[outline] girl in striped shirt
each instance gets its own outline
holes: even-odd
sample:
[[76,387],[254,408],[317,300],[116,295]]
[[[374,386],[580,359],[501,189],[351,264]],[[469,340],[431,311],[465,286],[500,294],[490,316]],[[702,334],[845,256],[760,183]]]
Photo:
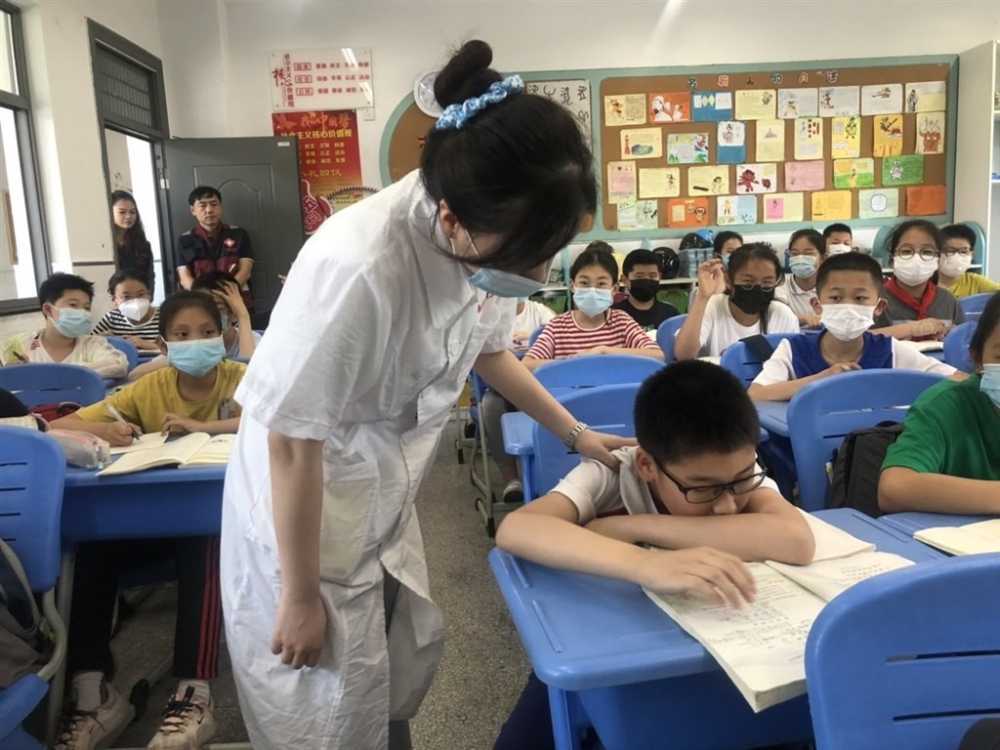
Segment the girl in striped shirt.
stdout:
[[573,303],[574,309],[556,317],[547,324],[523,360],[528,369],[534,369],[546,361],[584,355],[630,354],[662,359],[663,355],[660,348],[626,312],[611,308],[615,281],[618,277],[618,265],[608,244],[598,241],[590,244],[575,260],[571,268]]
[[95,334],[118,337],[127,340],[140,350],[159,351],[158,338],[159,310],[151,305],[151,292],[142,274],[131,270],[119,270],[110,278],[108,291],[116,307],[107,312],[94,329]]

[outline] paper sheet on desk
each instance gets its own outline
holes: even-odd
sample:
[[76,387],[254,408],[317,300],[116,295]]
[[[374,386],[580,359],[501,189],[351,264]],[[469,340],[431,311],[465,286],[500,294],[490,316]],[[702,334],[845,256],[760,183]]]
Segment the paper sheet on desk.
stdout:
[[132,444],[128,446],[118,447],[111,447],[110,452],[111,456],[121,455],[162,446],[167,441],[167,436],[160,433],[147,433],[134,440]]

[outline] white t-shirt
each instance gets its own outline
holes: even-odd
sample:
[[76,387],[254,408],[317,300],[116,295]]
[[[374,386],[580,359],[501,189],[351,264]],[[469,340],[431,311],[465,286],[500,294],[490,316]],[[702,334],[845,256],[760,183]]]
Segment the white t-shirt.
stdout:
[[[101,377],[111,379],[126,377],[128,369],[128,361],[125,354],[112,346],[103,335],[86,335],[76,339],[74,347],[61,363],[83,366],[96,371]],[[20,334],[9,339],[0,350],[0,366],[8,366],[26,363],[53,363],[54,361],[41,342],[41,332]]]
[[[553,490],[566,497],[576,506],[578,513],[578,523],[583,526],[597,517],[624,509],[630,514],[660,513],[652,497],[648,484],[640,478],[635,463],[636,447],[617,449],[613,453],[621,462],[620,470],[616,471],[595,460],[585,459],[559,482]],[[760,486],[778,491],[777,485],[768,477]]]
[[805,290],[800,287],[793,275],[788,274],[782,284],[775,289],[775,299],[787,304],[797,316],[807,316],[816,315],[811,302],[817,299],[816,289]]
[[[761,334],[760,324],[756,323],[751,326],[744,326],[737,322],[731,313],[728,305],[729,297],[724,294],[715,294],[707,303],[701,327],[699,357],[719,357],[728,346],[744,338]],[[781,302],[771,301],[768,312],[767,333],[798,333],[800,329],[798,318],[787,305]]]
[[[950,376],[957,370],[950,365],[923,354],[911,342],[892,339],[892,365],[894,369],[904,369]],[[793,363],[793,357],[790,343],[787,339],[781,341],[771,356],[764,364],[760,373],[752,382],[757,385],[771,385],[796,379]]]
[[513,339],[516,347],[526,347],[531,334],[548,323],[556,314],[549,306],[528,299],[523,309],[515,318],[513,329]]

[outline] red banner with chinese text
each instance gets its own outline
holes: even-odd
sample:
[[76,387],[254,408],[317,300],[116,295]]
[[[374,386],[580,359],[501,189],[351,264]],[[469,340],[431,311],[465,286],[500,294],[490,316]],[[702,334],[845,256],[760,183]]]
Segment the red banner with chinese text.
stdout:
[[356,111],[310,111],[272,114],[273,133],[278,136],[297,136],[300,174],[300,189],[305,230],[307,235],[315,232],[326,218],[336,209],[361,198],[363,194],[352,197],[353,193],[344,189],[362,185],[360,154]]

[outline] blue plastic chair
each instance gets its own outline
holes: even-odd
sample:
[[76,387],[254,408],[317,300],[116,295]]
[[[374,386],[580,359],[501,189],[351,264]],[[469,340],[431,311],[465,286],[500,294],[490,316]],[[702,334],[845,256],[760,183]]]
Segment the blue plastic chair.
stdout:
[[809,700],[817,750],[884,750],[891,747],[912,750],[935,750],[958,747],[966,730],[979,719],[997,716],[1000,705],[1000,628],[1000,555],[977,555],[920,564],[863,581],[831,601],[822,611],[810,630],[805,655]]
[[657,330],[656,338],[657,342],[664,354],[666,365],[674,361],[674,351],[676,335],[686,320],[688,314],[679,314],[667,319],[661,324]]
[[946,336],[943,342],[944,356],[944,361],[961,371],[968,373],[974,372],[974,365],[969,346],[973,334],[977,325],[976,321],[968,321],[952,329]]
[[106,393],[105,381],[94,370],[76,365],[49,363],[29,364],[0,368],[0,386],[11,392],[30,408],[44,404],[71,402],[86,406],[103,400]]
[[994,297],[995,293],[982,293],[959,299],[959,305],[963,312],[967,318],[971,315],[979,316],[983,311],[987,303]]
[[802,508],[811,511],[823,509],[827,505],[828,483],[826,468],[846,435],[855,430],[873,427],[884,421],[903,422],[907,409],[923,391],[941,380],[940,375],[912,371],[883,369],[850,372],[809,384],[791,399],[788,411],[788,422]]
[[535,377],[546,389],[563,388],[588,388],[606,385],[628,383],[639,383],[664,367],[663,362],[657,359],[635,355],[595,355],[554,361],[540,366],[534,370]]
[[126,355],[128,363],[127,368],[130,373],[138,364],[139,358],[138,349],[131,343],[120,337],[107,337],[108,343]]
[[22,729],[21,724],[41,702],[48,690],[48,683],[57,672],[65,656],[67,639],[65,627],[56,609],[54,591],[60,565],[60,524],[66,459],[57,443],[42,433],[23,428],[0,427],[0,529],[0,535],[13,549],[22,564],[28,583],[34,592],[42,595],[42,610],[55,635],[55,649],[51,658],[37,673],[26,675],[0,693],[0,746],[7,750],[40,749],[44,746]]
[[[762,370],[763,363],[757,355],[752,352],[745,342],[737,341],[726,348],[722,353],[719,365],[739,378],[747,388]],[[775,348],[783,339],[805,335],[798,333],[775,333],[764,336],[770,345]]]

